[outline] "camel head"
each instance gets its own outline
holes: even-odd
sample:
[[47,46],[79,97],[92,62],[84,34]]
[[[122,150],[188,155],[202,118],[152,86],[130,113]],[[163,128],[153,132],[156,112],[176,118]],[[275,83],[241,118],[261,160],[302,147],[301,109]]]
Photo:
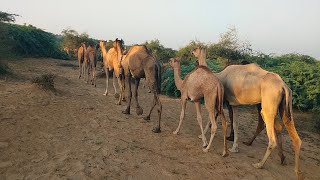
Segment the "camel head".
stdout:
[[179,67],[180,67],[180,58],[170,58],[169,62],[170,66],[174,68]]
[[206,54],[206,48],[204,47],[198,46],[200,47],[195,48],[191,53],[197,58],[199,58],[201,55]]
[[122,53],[124,49],[123,45],[123,41],[121,38],[120,41],[117,37],[113,43],[113,48],[118,49],[119,47]]
[[100,41],[99,43],[100,47],[104,47],[105,45],[105,41],[101,40]]

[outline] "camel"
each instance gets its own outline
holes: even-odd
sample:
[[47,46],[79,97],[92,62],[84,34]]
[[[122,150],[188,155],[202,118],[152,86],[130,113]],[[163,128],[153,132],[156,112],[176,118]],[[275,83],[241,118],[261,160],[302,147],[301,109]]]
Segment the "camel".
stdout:
[[118,38],[117,37],[113,43],[113,47],[107,51],[106,50],[105,45],[105,41],[100,41],[100,45],[102,53],[103,59],[104,68],[106,73],[106,90],[104,94],[102,95],[106,95],[108,94],[109,76],[109,72],[113,72],[113,85],[115,92],[115,97],[119,99],[117,103],[115,104],[120,105],[121,105],[121,101],[123,97],[123,95],[119,96],[115,82],[116,83],[117,81],[121,90],[120,76],[120,61],[124,53],[123,51],[122,40],[118,40]]
[[84,56],[86,48],[86,44],[85,43],[81,43],[81,46],[79,48],[77,54],[78,52],[78,56],[79,70],[79,79],[81,78],[81,74],[82,76],[84,72],[84,65],[83,67],[84,63]]
[[[147,116],[144,117],[145,120],[150,120],[150,116],[153,109],[157,104],[158,116],[158,125],[152,131],[155,133],[160,133],[161,131],[160,123],[161,119],[162,107],[159,97],[159,95],[161,88],[161,67],[159,63],[156,59],[146,47],[147,46],[137,45],[131,47],[126,55],[121,59],[122,77],[121,83],[123,88],[126,80],[128,87],[128,95],[127,97],[128,101],[126,109],[122,113],[126,114],[130,114],[130,108],[132,95],[131,84],[131,80],[133,77],[135,82],[134,95],[136,103],[136,113],[139,115],[143,114],[143,110],[140,106],[138,100],[138,88],[141,78],[146,78],[147,83],[149,88],[154,95],[153,104]],[[121,91],[120,96],[124,90],[122,87]]]
[[[180,59],[176,58],[170,58],[170,64],[174,70],[174,78],[177,89],[181,91],[181,103],[182,109],[181,111],[179,124],[177,128],[172,134],[178,134],[181,127],[182,122],[184,118],[187,99],[190,98],[195,104],[196,109],[197,113],[197,118],[199,126],[200,126],[203,144],[204,149],[202,150],[207,153],[210,147],[217,128],[215,114],[215,109],[216,109],[222,120],[223,133],[224,137],[224,145],[223,152],[222,156],[224,157],[228,155],[227,145],[226,141],[227,127],[226,119],[223,110],[223,101],[224,91],[223,86],[216,76],[214,75],[208,67],[204,66],[199,66],[187,75],[184,80],[181,79],[180,74]],[[201,107],[200,98],[204,97],[206,107],[209,114],[210,121],[212,125],[211,128],[211,136],[208,144],[203,130],[201,112]]]
[[[234,131],[234,140],[233,147],[229,150],[232,152],[238,152],[238,132],[237,105],[255,104],[261,104],[261,116],[266,126],[267,134],[269,141],[267,150],[263,158],[259,163],[253,164],[254,167],[258,168],[262,168],[274,148],[279,144],[279,153],[282,162],[284,159],[282,152],[282,144],[281,135],[282,127],[279,122],[274,119],[278,111],[284,125],[288,131],[288,133],[293,143],[295,155],[295,173],[298,179],[304,179],[300,168],[299,157],[301,144],[302,142],[295,128],[294,123],[292,109],[292,91],[285,83],[278,74],[266,71],[261,68],[256,64],[249,64],[245,65],[231,65],[227,67],[222,71],[216,74],[218,78],[222,83],[225,89],[225,99],[231,107],[234,117],[233,123]],[[205,63],[205,59],[203,55],[199,58],[200,49],[198,48],[192,52],[198,60],[200,66]],[[259,123],[258,128],[261,127],[261,123]]]
[[88,84],[91,79],[92,85],[94,85],[96,88],[96,74],[97,56],[97,50],[99,47],[99,45],[98,44],[95,48],[90,45],[89,45],[87,49],[85,51],[84,59],[85,69],[87,70],[88,74],[87,82]]

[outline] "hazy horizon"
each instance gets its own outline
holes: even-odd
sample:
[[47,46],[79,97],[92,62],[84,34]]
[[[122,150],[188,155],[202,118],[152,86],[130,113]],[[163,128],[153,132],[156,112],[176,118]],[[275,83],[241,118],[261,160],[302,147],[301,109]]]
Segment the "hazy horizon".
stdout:
[[66,1],[58,0],[52,1],[30,0],[26,1],[10,0],[0,0],[1,7],[0,11],[18,14],[17,24],[31,24],[37,27],[59,35],[63,29],[70,28],[80,33],[85,32],[95,39],[113,40],[117,37],[122,38],[128,44],[142,43],[148,40],[159,39],[163,46],[178,49],[186,45],[192,40],[198,40],[202,42],[217,42],[221,33],[226,32],[229,25],[237,28],[240,40],[250,42],[254,50],[268,54],[273,52],[277,55],[289,53],[297,53],[309,55],[320,60],[320,28],[319,13],[320,1],[314,0],[285,0],[281,1],[273,0],[231,0],[227,2],[204,0],[193,1],[189,0],[164,0],[160,1],[144,0],[131,1],[127,0],[118,1],[100,0],[94,0],[88,3],[72,0]]

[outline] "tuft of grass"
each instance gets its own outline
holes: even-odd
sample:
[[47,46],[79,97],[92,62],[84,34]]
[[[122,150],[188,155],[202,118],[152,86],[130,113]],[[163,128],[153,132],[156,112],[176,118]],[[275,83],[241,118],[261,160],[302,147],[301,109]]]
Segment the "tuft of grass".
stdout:
[[9,68],[7,64],[8,63],[2,60],[0,60],[0,75],[3,75],[8,73],[9,72]]
[[56,91],[55,86],[54,88],[54,83],[55,75],[53,74],[46,74],[42,75],[38,77],[36,77],[32,79],[32,83],[37,85],[42,88],[46,90],[55,91]]

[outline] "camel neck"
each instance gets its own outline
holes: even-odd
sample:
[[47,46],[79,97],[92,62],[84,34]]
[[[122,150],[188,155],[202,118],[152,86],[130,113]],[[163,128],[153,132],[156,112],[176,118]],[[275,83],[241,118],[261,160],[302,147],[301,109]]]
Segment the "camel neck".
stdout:
[[200,55],[198,59],[199,65],[205,66],[208,67],[207,63],[206,62],[206,50],[205,49],[201,50],[201,51]]
[[180,69],[180,65],[177,67],[172,68],[174,69],[174,76],[175,84],[178,90],[180,91],[181,89],[182,82]]
[[104,44],[102,44],[100,45],[103,56],[104,55],[108,54],[107,53],[107,52]]

